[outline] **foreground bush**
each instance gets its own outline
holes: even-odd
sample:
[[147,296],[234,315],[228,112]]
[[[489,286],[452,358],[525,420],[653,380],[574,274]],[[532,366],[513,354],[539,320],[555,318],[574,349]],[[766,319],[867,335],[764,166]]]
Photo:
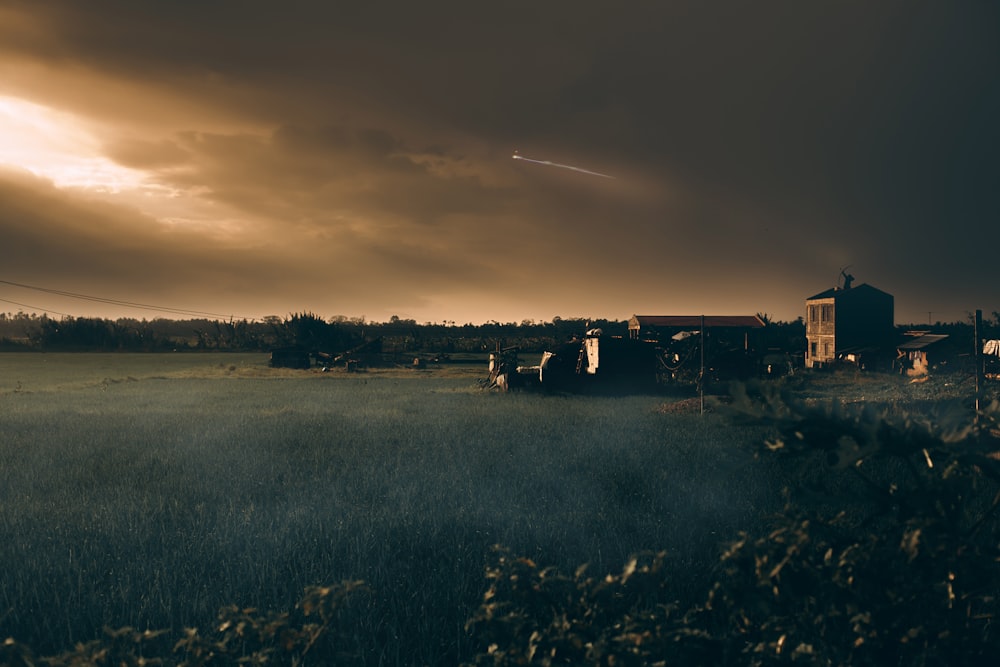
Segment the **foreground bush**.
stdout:
[[350,604],[366,591],[362,582],[352,581],[329,587],[310,587],[291,613],[264,612],[232,606],[220,610],[217,624],[205,634],[195,628],[186,628],[181,638],[174,638],[166,631],[139,631],[128,627],[116,629],[105,628],[104,637],[78,644],[71,650],[55,656],[36,659],[29,647],[9,637],[0,648],[0,665],[14,667],[45,665],[52,667],[138,667],[148,665],[176,665],[180,667],[218,667],[242,665],[330,665],[356,663],[360,658],[356,650],[356,639],[350,629]]
[[1000,446],[995,436],[1000,405],[994,404],[979,416],[953,405],[935,414],[910,414],[837,404],[810,406],[771,390],[753,395],[742,392],[734,405],[739,417],[771,425],[775,437],[761,448],[770,455],[785,455],[802,482],[788,492],[788,503],[761,535],[742,534],[723,554],[718,579],[702,604],[679,610],[671,591],[684,572],[673,569],[665,552],[631,561],[620,574],[591,578],[584,567],[569,575],[502,552],[488,573],[490,588],[468,627],[484,646],[474,665],[574,664],[601,665],[773,665],[791,663],[815,665],[975,665],[988,663],[1000,648],[1000,634],[996,627],[1000,589],[1000,468],[994,454]]

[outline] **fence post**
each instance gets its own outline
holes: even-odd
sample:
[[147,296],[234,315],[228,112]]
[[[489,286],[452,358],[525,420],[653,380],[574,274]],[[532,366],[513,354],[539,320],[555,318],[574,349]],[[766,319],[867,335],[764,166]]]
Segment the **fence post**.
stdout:
[[981,338],[983,329],[982,314],[982,310],[978,308],[975,312],[974,339],[975,381],[975,408],[977,415],[976,419],[978,420],[978,416],[981,406],[982,391],[984,382],[984,361]]
[[705,373],[705,317],[702,313],[700,321],[700,378],[699,400],[700,408],[700,414],[703,415],[705,410],[704,403],[704,393],[706,380]]

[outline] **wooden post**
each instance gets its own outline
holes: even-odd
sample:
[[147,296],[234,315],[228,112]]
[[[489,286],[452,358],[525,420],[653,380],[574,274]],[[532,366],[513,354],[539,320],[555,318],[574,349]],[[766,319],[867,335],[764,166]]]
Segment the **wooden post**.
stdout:
[[974,337],[975,382],[975,408],[977,415],[977,421],[982,397],[982,391],[985,379],[984,376],[984,361],[982,348],[983,346],[981,339],[983,329],[982,314],[982,310],[978,308],[975,312]]
[[700,414],[704,415],[704,389],[706,380],[705,373],[705,319],[704,315],[701,315],[700,328],[700,336],[701,340],[700,351],[700,380],[699,384],[700,410]]

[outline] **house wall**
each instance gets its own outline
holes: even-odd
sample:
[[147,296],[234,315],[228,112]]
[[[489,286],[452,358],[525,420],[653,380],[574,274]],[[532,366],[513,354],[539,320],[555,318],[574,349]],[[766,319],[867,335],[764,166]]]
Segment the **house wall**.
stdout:
[[833,297],[806,301],[806,328],[807,346],[805,364],[807,368],[824,365],[835,360],[837,347],[836,326],[836,301]]
[[807,346],[805,366],[810,368],[824,365],[835,361],[843,350],[862,347],[886,347],[892,344],[894,332],[894,301],[892,296],[869,286],[861,286],[852,289],[842,290],[823,298],[806,300],[806,328]]
[[894,333],[894,313],[892,296],[875,290],[854,293],[853,289],[837,299],[838,315],[836,321],[837,350],[855,347],[872,346],[876,347],[892,345]]

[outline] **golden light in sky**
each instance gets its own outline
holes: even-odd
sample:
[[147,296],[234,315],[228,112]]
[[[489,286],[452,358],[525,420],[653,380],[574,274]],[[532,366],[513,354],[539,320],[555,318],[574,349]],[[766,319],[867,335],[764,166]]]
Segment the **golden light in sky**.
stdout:
[[0,164],[25,169],[40,177],[50,180],[58,187],[72,187],[107,193],[117,193],[142,186],[145,177],[140,172],[120,166],[101,155],[99,142],[74,115],[13,97],[0,97]]
[[[913,12],[907,3],[743,6],[705,10],[696,3],[644,3],[611,11],[540,3],[528,21],[520,8],[394,3],[390,13],[358,2],[349,9],[309,0],[282,12],[269,3],[0,3],[0,260],[6,280],[139,302],[258,317],[291,312],[472,322],[583,317],[629,318],[634,313],[766,314],[782,321],[802,316],[805,298],[834,285],[848,263],[859,280],[894,294],[900,321],[959,320],[973,308],[997,309],[992,271],[998,232],[1000,65],[994,5],[953,3]],[[31,303],[84,316],[89,304]]]

